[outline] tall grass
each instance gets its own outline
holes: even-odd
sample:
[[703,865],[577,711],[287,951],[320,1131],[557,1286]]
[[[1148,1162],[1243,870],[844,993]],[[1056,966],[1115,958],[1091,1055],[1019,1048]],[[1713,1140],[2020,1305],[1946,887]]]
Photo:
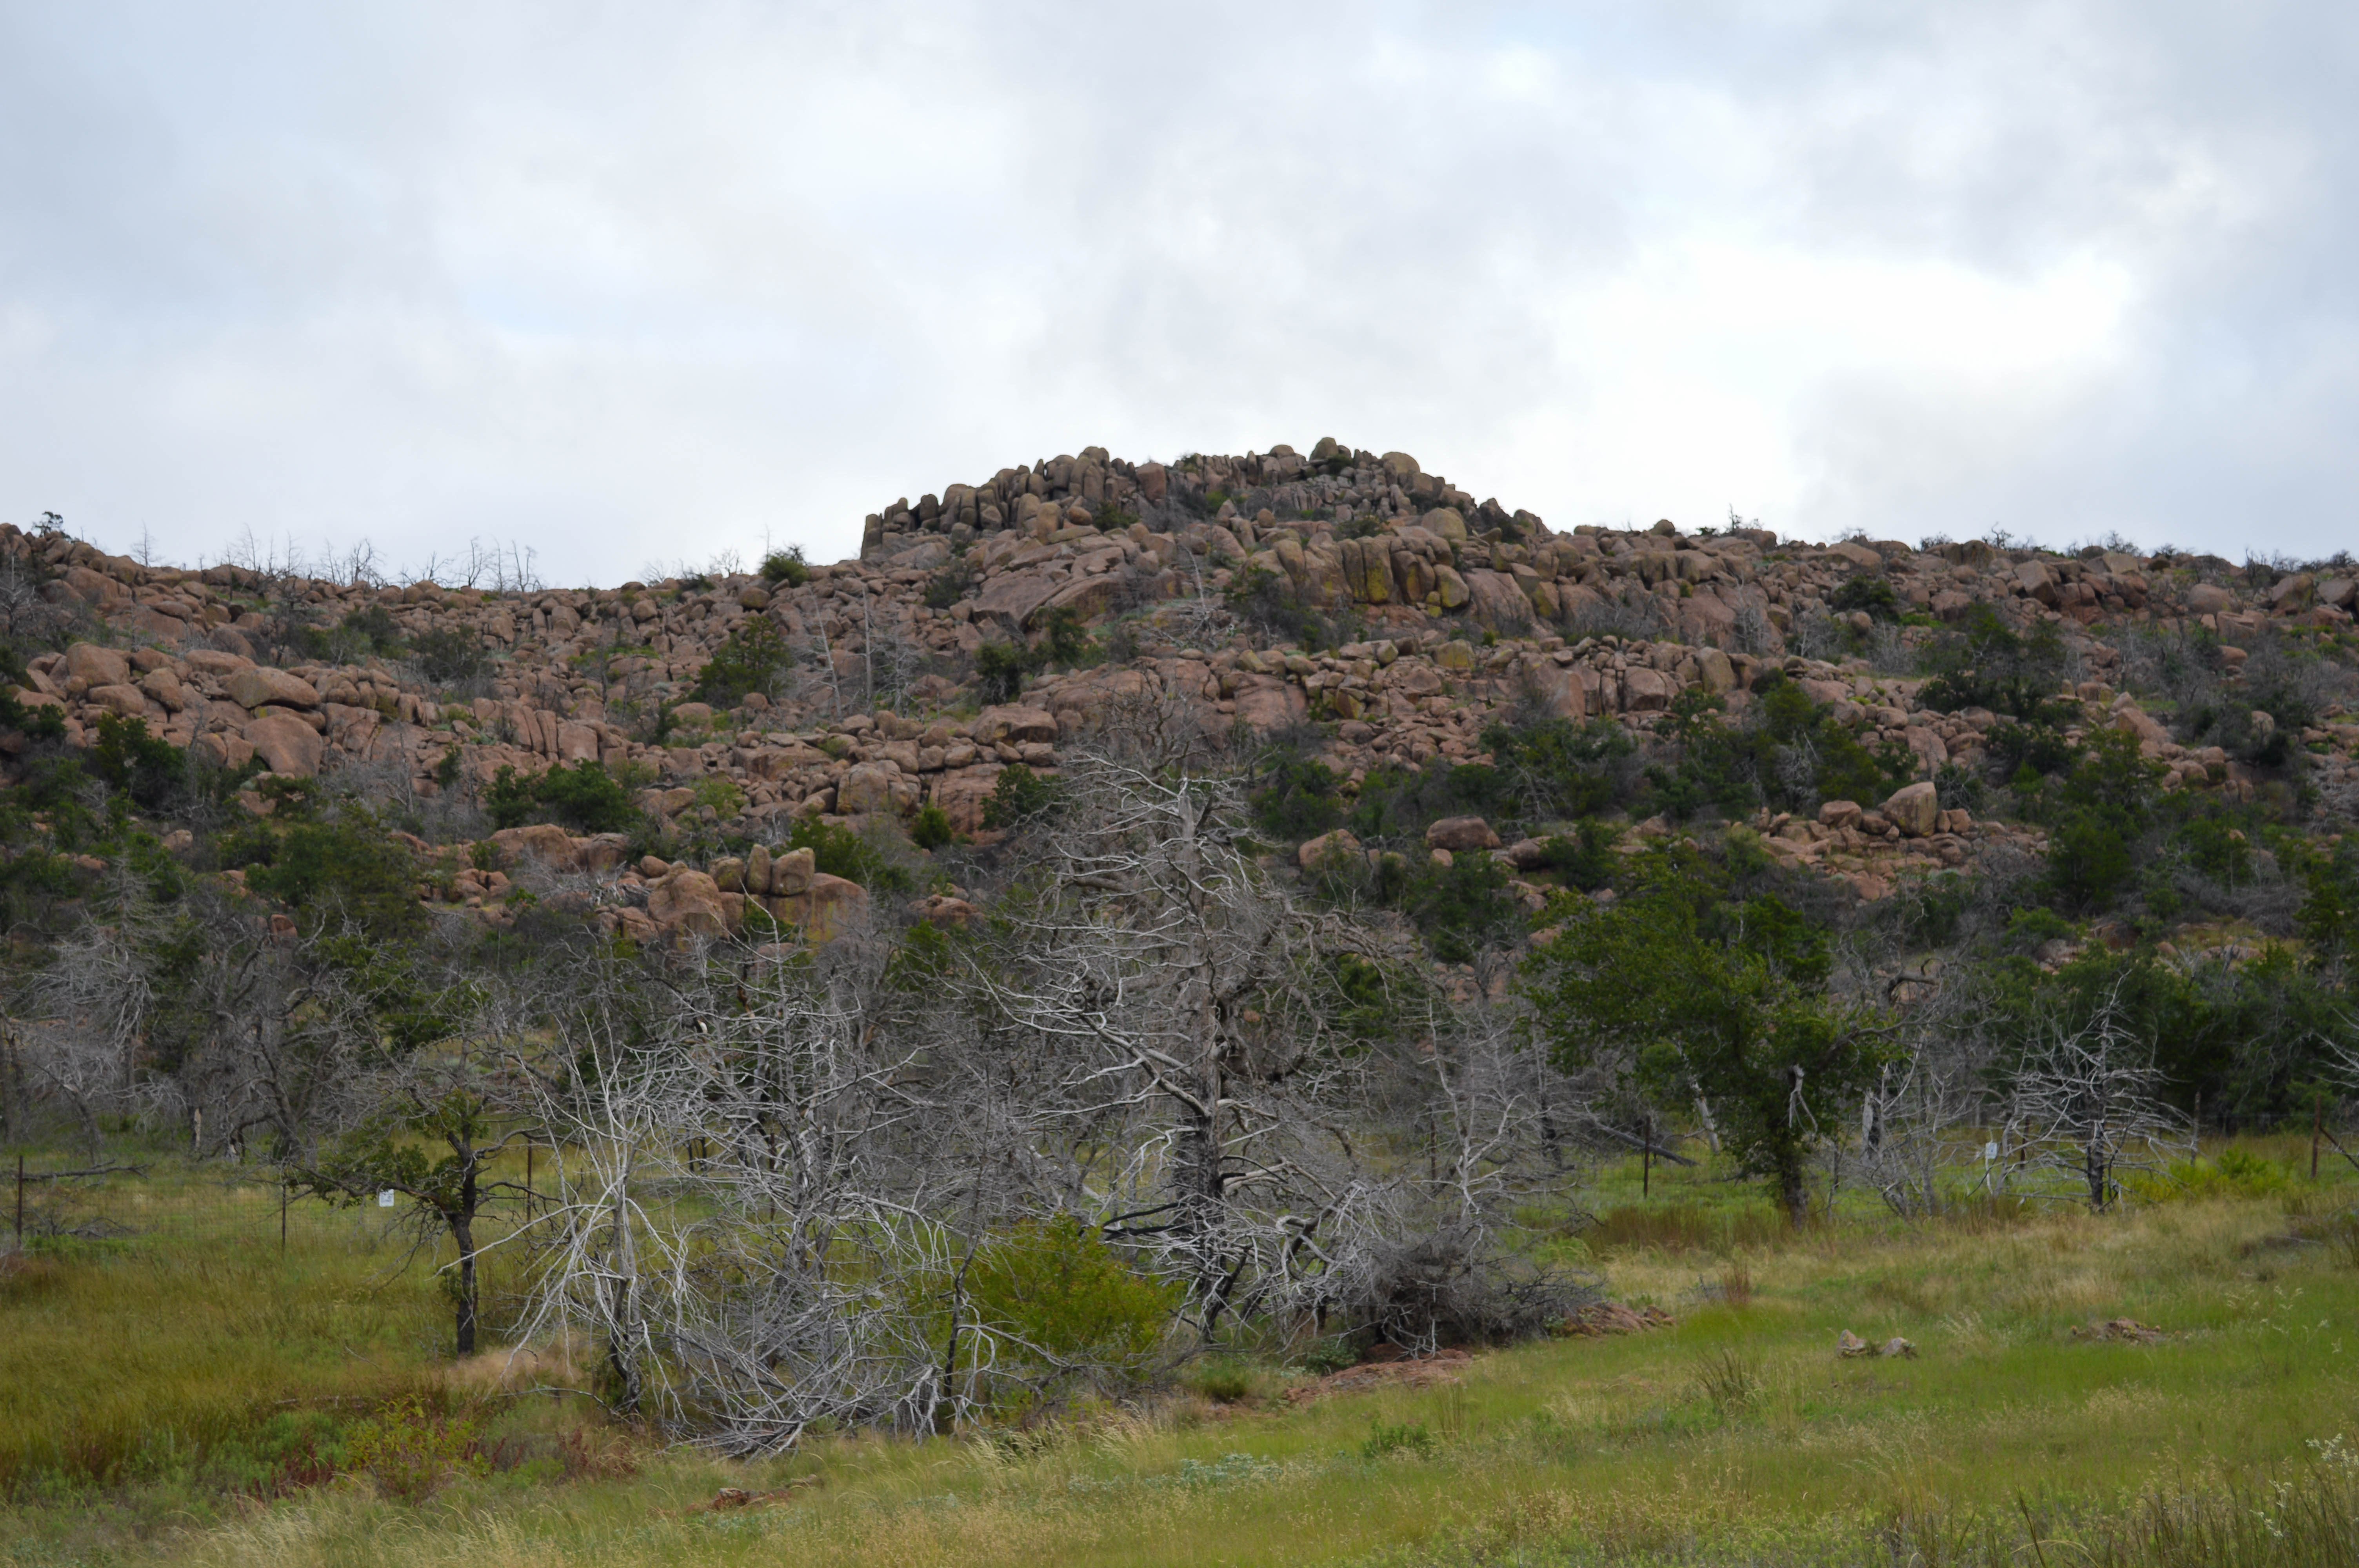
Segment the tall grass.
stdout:
[[[1649,1228],[1634,1216],[1588,1253],[1618,1300],[1669,1307],[1677,1325],[1640,1335],[1533,1344],[1477,1356],[1459,1383],[1288,1401],[1282,1368],[1238,1358],[1203,1365],[1191,1390],[1145,1408],[1085,1410],[1006,1442],[824,1437],[788,1459],[731,1465],[613,1432],[641,1466],[460,1467],[421,1504],[348,1473],[240,1517],[109,1550],[202,1563],[615,1565],[807,1562],[910,1564],[1461,1563],[2301,1564],[2358,1561],[2359,1270],[2328,1239],[2359,1184],[2145,1204],[2104,1216],[2045,1209],[1907,1223],[1856,1210],[1799,1231],[1739,1232],[1753,1196],[1655,1172],[1663,1206],[1694,1211]],[[66,1258],[0,1305],[0,1380],[27,1368],[39,1384],[0,1409],[0,1436],[27,1426],[97,1433],[137,1469],[155,1461],[104,1409],[104,1334],[128,1334],[163,1375],[124,1409],[181,1422],[218,1407],[222,1449],[264,1399],[380,1400],[407,1379],[454,1399],[444,1304],[420,1270],[387,1278],[392,1258],[321,1236],[315,1251],[259,1246],[239,1271],[215,1259]],[[1916,1343],[1914,1360],[1838,1359],[1839,1330]],[[0,1516],[0,1562],[66,1512],[23,1507]],[[2164,1331],[2157,1343],[2073,1336],[2074,1326],[2126,1315]],[[283,1297],[284,1358],[253,1317]],[[45,1348],[17,1357],[16,1329],[47,1322]],[[724,1486],[771,1501],[708,1509]],[[77,1344],[67,1327],[90,1314],[105,1327]],[[185,1299],[186,1323],[155,1322]]]
[[164,1477],[214,1490],[272,1490],[287,1475],[316,1472],[319,1448],[346,1421],[396,1398],[444,1400],[452,1313],[426,1256],[413,1258],[407,1238],[389,1233],[375,1210],[333,1211],[315,1202],[289,1205],[283,1245],[277,1190],[167,1164],[147,1176],[42,1197],[60,1234],[34,1235],[26,1250],[0,1264],[0,1498],[57,1498]]

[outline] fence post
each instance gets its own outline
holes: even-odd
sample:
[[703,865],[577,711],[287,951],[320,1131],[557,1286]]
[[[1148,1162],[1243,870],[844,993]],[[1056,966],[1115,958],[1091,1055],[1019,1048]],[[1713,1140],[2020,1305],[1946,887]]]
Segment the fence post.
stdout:
[[17,1251],[23,1251],[24,1228],[25,1157],[21,1152],[17,1157],[15,1184],[15,1245]]
[[2315,1184],[2319,1175],[2320,1148],[2322,1127],[2322,1095],[2313,1097],[2313,1130],[2310,1152],[2310,1179]]
[[288,1235],[288,1216],[289,1185],[282,1174],[279,1237],[282,1259],[287,1249]]
[[526,1217],[528,1223],[532,1217],[534,1192],[534,1143],[528,1135],[527,1141],[527,1178],[525,1198]]

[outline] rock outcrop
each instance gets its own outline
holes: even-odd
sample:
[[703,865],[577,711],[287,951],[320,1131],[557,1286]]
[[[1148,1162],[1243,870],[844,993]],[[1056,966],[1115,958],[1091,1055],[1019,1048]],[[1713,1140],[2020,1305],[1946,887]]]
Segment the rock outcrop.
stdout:
[[[0,552],[37,593],[9,613],[52,649],[27,661],[15,699],[59,712],[73,745],[125,719],[221,764],[302,778],[366,765],[424,797],[590,762],[627,779],[658,825],[763,847],[734,860],[650,870],[623,865],[623,842],[536,826],[492,835],[493,870],[440,850],[437,899],[495,914],[524,878],[571,877],[599,883],[601,919],[631,935],[708,935],[743,927],[753,908],[821,936],[869,917],[868,894],[785,847],[796,824],[900,821],[938,806],[950,832],[976,836],[1006,768],[1053,771],[1074,737],[1143,696],[1184,697],[1217,724],[1272,732],[1322,722],[1326,761],[1348,779],[1376,766],[1483,757],[1483,730],[1506,710],[1618,722],[1645,736],[1692,692],[1742,709],[1772,671],[1832,708],[1864,744],[1904,747],[1921,777],[1888,798],[1814,820],[1764,816],[1755,824],[1778,859],[1845,875],[1872,897],[1912,866],[1959,864],[1987,829],[1940,806],[1931,775],[1983,758],[1994,715],[1928,708],[1917,679],[1880,674],[1863,659],[1809,655],[1806,630],[1918,622],[1920,637],[1988,605],[2017,627],[2055,626],[2076,652],[2083,725],[2123,729],[2165,769],[2166,787],[2251,791],[2251,773],[2217,747],[2190,748],[2113,686],[2120,663],[2108,629],[2137,623],[2210,633],[2232,670],[2261,627],[2353,631],[2354,574],[2234,567],[2214,557],[2027,550],[1978,541],[1798,543],[1756,527],[1565,530],[1461,489],[1401,452],[1373,454],[1323,440],[1312,449],[1134,465],[1093,448],[878,508],[856,561],[586,589],[327,581],[222,564],[198,570],[147,567],[62,535],[0,527]],[[765,624],[797,661],[745,693],[694,688],[724,641]],[[984,702],[975,658],[1001,643],[1035,668],[1016,702]],[[2332,786],[2352,794],[2353,727],[2337,719],[2304,732]],[[1480,818],[1433,825],[1435,849],[1515,857]],[[1056,665],[1049,652],[1074,629],[1123,657]],[[1316,620],[1343,638],[1315,649],[1288,629]]]

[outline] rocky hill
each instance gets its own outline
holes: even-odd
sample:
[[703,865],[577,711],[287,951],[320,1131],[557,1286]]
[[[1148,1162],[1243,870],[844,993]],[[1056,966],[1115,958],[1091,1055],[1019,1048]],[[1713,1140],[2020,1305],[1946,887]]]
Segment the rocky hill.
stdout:
[[[988,809],[1011,765],[1044,773],[1118,701],[1178,697],[1325,766],[1346,802],[1377,772],[1488,762],[1495,724],[1607,720],[1628,733],[1633,768],[1669,763],[1701,714],[1742,725],[1769,688],[1797,691],[1863,750],[1906,764],[1843,795],[1805,788],[1800,809],[1740,812],[1776,860],[1842,879],[1864,900],[2041,831],[1977,809],[2014,777],[2033,709],[1996,699],[1995,635],[2047,650],[2024,698],[2069,746],[2118,730],[2159,770],[2161,786],[2249,800],[2270,792],[2332,826],[2359,799],[2339,678],[2303,686],[2289,664],[2349,646],[2359,569],[2266,566],[2090,546],[2067,553],[1986,541],[1784,541],[1762,527],[1555,530],[1533,514],[1473,496],[1402,453],[1353,451],[1324,439],[1310,449],[1132,465],[1093,448],[878,509],[858,559],[592,589],[330,581],[239,565],[147,568],[62,534],[0,528],[16,702],[59,715],[68,747],[97,745],[110,715],[233,771],[248,811],[272,809],[271,778],[362,777],[417,806],[526,797],[552,769],[595,762],[646,814],[637,830],[569,831],[560,812],[488,833],[489,852],[415,840],[437,872],[421,894],[499,917],[527,863],[573,876],[603,923],[638,935],[718,931],[743,923],[752,902],[822,935],[868,896],[787,843],[798,824],[926,826],[918,840],[989,839]],[[1434,851],[1496,855],[1533,905],[1550,889],[1545,835],[1503,842],[1489,822],[1451,817],[1428,826]],[[1629,823],[1637,837],[1671,831],[1677,811]],[[1323,833],[1305,858],[1363,847]],[[4,741],[17,766],[37,743],[19,730]]]

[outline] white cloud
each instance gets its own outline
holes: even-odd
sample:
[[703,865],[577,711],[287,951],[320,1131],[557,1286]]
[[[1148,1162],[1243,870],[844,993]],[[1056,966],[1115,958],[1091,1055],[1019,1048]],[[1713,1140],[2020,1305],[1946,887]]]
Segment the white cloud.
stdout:
[[203,556],[245,527],[309,541],[368,535],[401,562],[493,536],[534,545],[552,577],[604,579],[773,535],[841,554],[877,503],[1095,441],[1136,456],[1339,438],[1413,451],[1462,484],[1563,522],[1745,512],[1788,531],[2126,533],[2228,550],[2338,548],[2359,369],[2350,276],[2353,27],[2311,14],[2069,5],[1451,8],[698,5],[640,13],[557,6],[348,13],[274,5],[60,9],[0,2],[0,517],[54,509],[117,546],[148,529],[176,555]]

